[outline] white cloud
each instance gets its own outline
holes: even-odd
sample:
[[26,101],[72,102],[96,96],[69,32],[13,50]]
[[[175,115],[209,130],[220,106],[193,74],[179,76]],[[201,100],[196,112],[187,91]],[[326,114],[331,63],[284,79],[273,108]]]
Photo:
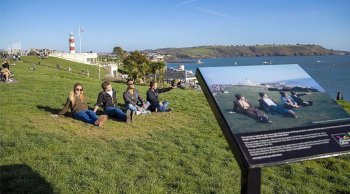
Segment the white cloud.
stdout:
[[239,19],[228,15],[220,12],[208,9],[197,7],[197,11],[198,10],[205,13],[216,16],[228,19],[235,21],[239,21]]
[[197,1],[199,0],[187,0],[189,1],[185,1],[181,3],[180,3],[175,6],[176,8],[179,7],[192,3]]

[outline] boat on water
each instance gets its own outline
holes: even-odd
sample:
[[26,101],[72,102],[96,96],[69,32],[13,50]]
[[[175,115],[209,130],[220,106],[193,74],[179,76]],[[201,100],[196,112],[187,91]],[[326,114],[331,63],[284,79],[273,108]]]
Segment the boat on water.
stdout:
[[203,63],[199,58],[196,63],[199,64],[203,64]]
[[272,61],[264,61],[261,63],[266,64],[272,64]]

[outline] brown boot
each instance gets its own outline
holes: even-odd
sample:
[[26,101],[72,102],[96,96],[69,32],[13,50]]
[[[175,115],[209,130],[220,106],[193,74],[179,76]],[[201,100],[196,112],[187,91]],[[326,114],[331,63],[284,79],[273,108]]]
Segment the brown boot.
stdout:
[[100,127],[107,121],[108,117],[107,115],[102,115],[95,121],[95,125]]

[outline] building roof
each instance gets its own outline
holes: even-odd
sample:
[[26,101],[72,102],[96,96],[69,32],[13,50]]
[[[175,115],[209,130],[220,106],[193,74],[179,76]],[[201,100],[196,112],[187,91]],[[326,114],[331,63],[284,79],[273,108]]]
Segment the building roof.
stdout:
[[[165,80],[178,79],[185,80],[186,76],[185,75],[185,71],[180,71],[170,70],[166,70],[165,73],[164,78]],[[195,77],[194,74],[187,72],[187,78],[191,78]]]

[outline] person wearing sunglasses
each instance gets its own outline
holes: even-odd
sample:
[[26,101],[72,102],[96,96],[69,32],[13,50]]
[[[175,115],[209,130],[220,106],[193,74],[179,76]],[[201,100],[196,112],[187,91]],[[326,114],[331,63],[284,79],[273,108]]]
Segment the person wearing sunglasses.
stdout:
[[108,116],[106,115],[102,115],[98,117],[95,112],[88,109],[86,98],[84,95],[83,87],[81,83],[77,83],[73,86],[73,90],[71,91],[64,107],[59,113],[59,115],[64,115],[68,110],[68,108],[70,108],[72,113],[73,113],[73,118],[77,120],[80,120],[86,123],[92,124],[96,126],[101,126],[105,123],[108,118]]
[[142,114],[150,114],[151,112],[147,110],[148,106],[149,106],[149,102],[145,102],[138,91],[135,87],[133,80],[128,80],[127,83],[128,86],[126,90],[124,91],[123,96],[127,110],[135,111],[137,115]]
[[112,86],[109,82],[106,81],[102,83],[101,88],[102,86],[102,90],[99,94],[95,105],[94,112],[96,112],[100,106],[104,107],[104,113],[109,116],[113,117],[126,122],[126,123],[130,123],[132,120],[133,113],[131,110],[127,110],[125,114],[117,105],[116,89],[115,91]]

